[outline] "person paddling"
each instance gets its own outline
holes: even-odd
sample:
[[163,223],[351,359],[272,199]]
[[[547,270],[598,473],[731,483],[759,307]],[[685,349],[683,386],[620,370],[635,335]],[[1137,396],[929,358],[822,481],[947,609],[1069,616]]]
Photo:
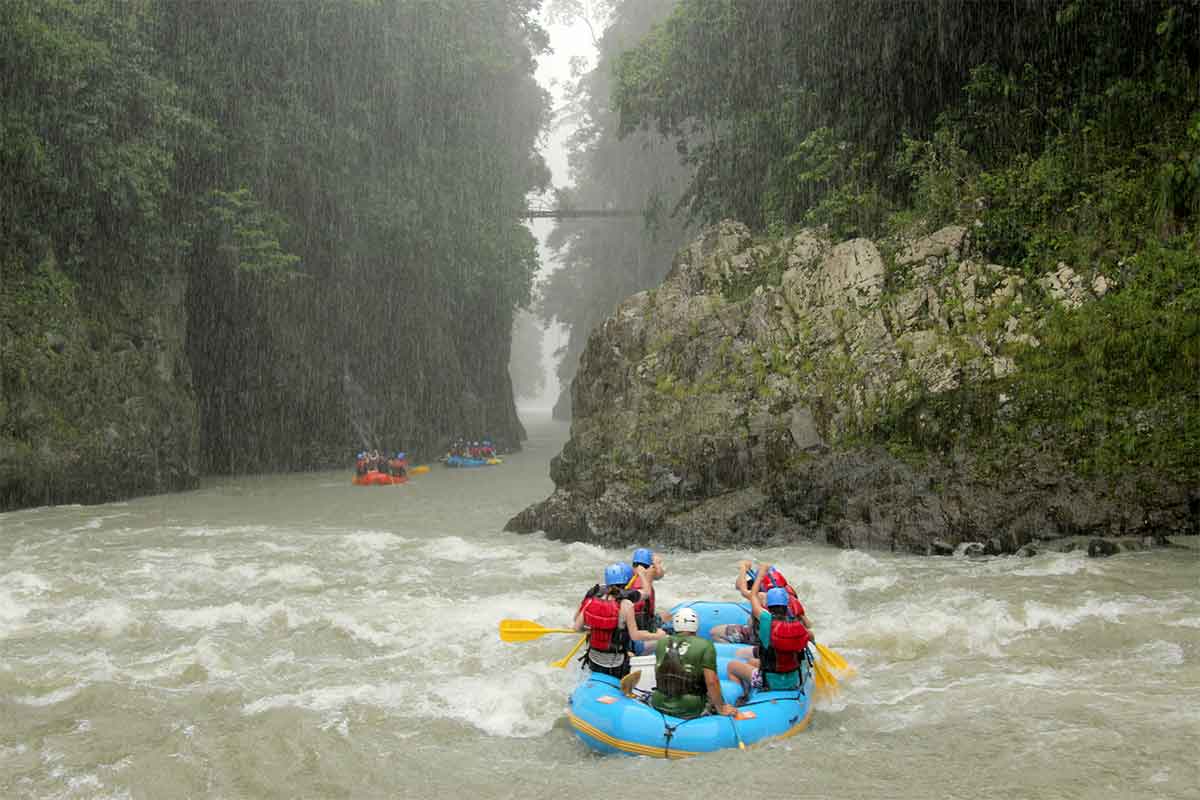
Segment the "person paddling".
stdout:
[[[653,632],[662,627],[669,627],[670,616],[656,611],[654,583],[666,575],[661,556],[647,548],[638,548],[633,553],[631,558],[633,578],[629,588],[638,591],[640,595],[634,606],[639,628]],[[634,654],[642,654],[643,648],[635,645]]]
[[790,612],[790,596],[784,587],[774,587],[765,594],[765,605],[759,590],[770,565],[761,564],[749,592],[752,607],[751,622],[755,627],[758,643],[754,649],[754,657],[747,662],[733,660],[729,662],[727,669],[728,678],[741,682],[744,694],[739,702],[744,702],[755,688],[773,691],[795,690],[800,684],[800,663],[811,636],[806,626]]
[[[806,615],[806,611],[796,592],[776,566],[772,565],[768,569],[763,579],[760,594],[774,588],[785,588],[789,595],[789,611],[811,631],[812,625]],[[713,626],[709,634],[712,640],[719,643],[756,644],[755,626],[751,624],[742,624],[731,623]],[[751,568],[750,560],[742,560],[739,564],[735,588],[749,601],[749,588],[757,576],[757,571]]]
[[584,662],[591,670],[621,678],[629,673],[629,652],[633,642],[655,641],[667,637],[664,631],[651,632],[639,629],[631,598],[638,598],[638,592],[627,592],[626,588],[633,577],[632,569],[627,563],[613,563],[604,570],[604,586],[596,585],[585,596],[575,616],[574,630],[588,630],[588,648]]
[[655,651],[655,668],[656,686],[649,701],[654,708],[666,714],[685,719],[701,716],[709,707],[717,713],[728,716],[736,713],[734,707],[724,702],[720,682],[716,670],[717,656],[715,647],[711,642],[696,635],[699,628],[699,617],[693,608],[681,608],[674,613],[672,621],[674,634],[658,642]]

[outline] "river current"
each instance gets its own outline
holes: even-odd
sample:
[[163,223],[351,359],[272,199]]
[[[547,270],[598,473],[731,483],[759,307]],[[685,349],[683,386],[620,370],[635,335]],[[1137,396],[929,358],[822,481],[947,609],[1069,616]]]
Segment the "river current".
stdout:
[[567,426],[527,413],[527,448],[493,469],[433,470],[397,487],[353,487],[349,471],[209,480],[198,491],[102,505],[50,507],[0,514],[0,798],[556,798],[631,795],[654,798],[701,798],[772,794],[792,798],[1200,798],[1200,551],[1138,553],[1100,560],[1077,553],[994,559],[924,558],[800,545],[767,550],[664,554],[668,575],[659,585],[663,604],[686,599],[735,599],[734,571],[742,556],[777,563],[800,590],[819,637],[859,669],[835,698],[818,704],[809,730],[776,744],[678,762],[593,755],[569,732],[563,710],[579,668],[553,669],[575,638],[557,634],[519,645],[500,642],[496,625],[505,617],[567,627],[583,590],[599,580],[604,565],[631,553],[501,532],[507,518],[550,493],[547,464],[566,438]]

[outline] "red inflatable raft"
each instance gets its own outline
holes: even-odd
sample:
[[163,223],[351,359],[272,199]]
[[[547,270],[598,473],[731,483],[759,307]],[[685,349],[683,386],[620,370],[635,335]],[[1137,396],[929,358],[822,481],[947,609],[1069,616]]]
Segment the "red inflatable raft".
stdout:
[[352,481],[354,485],[364,486],[377,485],[390,485],[406,483],[408,480],[407,476],[399,475],[391,475],[387,473],[375,470],[371,470],[361,475],[355,475]]

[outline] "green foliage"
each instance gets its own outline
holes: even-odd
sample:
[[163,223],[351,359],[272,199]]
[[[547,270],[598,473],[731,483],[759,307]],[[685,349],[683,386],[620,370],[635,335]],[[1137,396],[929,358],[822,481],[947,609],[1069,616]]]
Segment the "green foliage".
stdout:
[[[389,441],[447,424],[433,393],[504,398],[509,386],[504,364],[514,311],[529,302],[537,256],[534,238],[520,221],[527,193],[544,187],[550,176],[535,147],[548,116],[548,99],[534,79],[535,58],[548,38],[535,22],[537,0],[430,0],[426,2],[228,0],[217,4],[152,0],[5,0],[0,3],[0,252],[7,284],[25,287],[4,302],[28,300],[38,284],[23,280],[48,259],[91,300],[73,324],[97,342],[128,337],[136,358],[102,347],[76,364],[75,384],[118,374],[128,385],[73,386],[31,381],[21,391],[30,408],[55,409],[25,433],[36,439],[80,396],[159,391],[151,353],[187,321],[186,364],[164,353],[158,371],[175,379],[179,397],[194,388],[203,423],[204,469],[239,470],[297,466],[303,453],[345,448],[351,427],[378,428]],[[187,308],[144,312],[129,289],[159,290],[174,304],[186,285]],[[377,407],[353,408],[354,394],[379,398]],[[79,446],[107,452],[99,438]]]
[[277,275],[290,271],[300,261],[298,256],[284,252],[278,240],[286,227],[282,215],[270,213],[252,195],[248,188],[243,187],[231,192],[215,190],[210,193],[208,201],[208,222],[217,228],[215,235],[221,242],[217,249],[229,255],[238,269],[251,273]]
[[1088,467],[1112,472],[1133,466],[1150,466],[1187,477],[1194,477],[1196,448],[1200,441],[1200,259],[1192,241],[1174,240],[1163,245],[1153,244],[1131,259],[1131,284],[1073,312],[1058,311],[1048,316],[1041,347],[1024,351],[1013,390],[1029,419],[1058,428],[1070,448],[1069,454]]
[[[1008,379],[933,398],[904,392],[856,413],[851,429],[907,452],[967,445],[997,453],[997,464],[1023,447],[1055,447],[1082,470],[1118,471],[1147,466],[1196,476],[1197,386],[1195,287],[1200,230],[1200,6],[1161,0],[1132,5],[1094,0],[1042,0],[1004,4],[829,2],[809,0],[684,0],[664,23],[619,62],[614,98],[624,132],[653,128],[677,140],[684,162],[696,170],[683,200],[692,215],[707,222],[731,215],[778,234],[794,224],[825,225],[835,239],[890,231],[911,236],[953,223],[970,226],[973,256],[1021,268],[1034,280],[1067,263],[1088,283],[1099,274],[1118,287],[1099,301],[1069,312],[1027,290],[1035,306],[1024,311],[1046,318],[1037,334],[1042,346],[1018,353],[1019,371]],[[820,368],[828,390],[855,385],[855,366],[827,358]],[[998,314],[966,322],[967,329],[996,330],[1008,316]],[[727,288],[736,299],[762,280],[754,274]]]

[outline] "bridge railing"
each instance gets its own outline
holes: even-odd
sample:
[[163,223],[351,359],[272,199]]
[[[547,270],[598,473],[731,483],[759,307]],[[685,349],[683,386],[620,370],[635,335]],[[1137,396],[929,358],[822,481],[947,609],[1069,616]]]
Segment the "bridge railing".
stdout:
[[561,219],[604,218],[627,218],[643,216],[643,212],[638,210],[614,209],[602,209],[530,208],[525,211],[521,218],[530,219],[546,218]]

